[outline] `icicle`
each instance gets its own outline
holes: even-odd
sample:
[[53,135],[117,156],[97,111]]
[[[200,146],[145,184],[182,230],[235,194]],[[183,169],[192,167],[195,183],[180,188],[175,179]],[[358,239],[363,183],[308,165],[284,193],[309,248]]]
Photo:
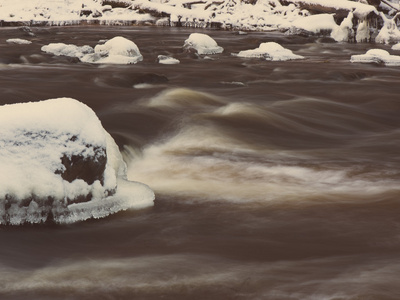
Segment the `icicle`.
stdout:
[[380,43],[386,43],[384,44],[394,43],[400,41],[400,32],[396,24],[396,19],[400,14],[400,13],[398,13],[391,19],[387,18],[382,12],[380,12],[380,16],[382,17],[384,24],[378,35],[376,36],[375,41],[375,42]]

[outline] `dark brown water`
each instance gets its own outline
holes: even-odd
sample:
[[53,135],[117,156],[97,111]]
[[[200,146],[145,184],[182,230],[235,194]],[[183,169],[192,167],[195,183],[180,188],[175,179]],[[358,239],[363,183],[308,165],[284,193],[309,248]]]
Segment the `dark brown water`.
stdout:
[[[350,63],[350,56],[374,47],[389,48],[370,44],[339,44],[316,38],[289,37],[278,33],[254,33],[239,35],[232,32],[207,31],[226,51],[207,60],[182,51],[183,41],[196,30],[169,28],[101,27],[68,27],[64,28],[34,28],[35,37],[25,37],[24,32],[16,28],[0,28],[0,104],[31,101],[62,97],[73,97],[91,106],[119,145],[129,165],[129,178],[149,184],[156,193],[155,207],[141,211],[126,211],[100,220],[88,221],[66,226],[0,227],[0,299],[230,299],[373,300],[400,299],[400,142],[400,68]],[[135,66],[102,66],[79,63],[74,59],[43,54],[40,47],[52,42],[96,45],[99,40],[119,35],[134,40],[145,59]],[[231,55],[269,41],[275,41],[307,58],[301,61],[281,62],[241,59]],[[162,65],[155,62],[158,54],[171,55],[182,62],[178,65]],[[32,39],[32,45],[13,45],[5,43],[6,38]]]

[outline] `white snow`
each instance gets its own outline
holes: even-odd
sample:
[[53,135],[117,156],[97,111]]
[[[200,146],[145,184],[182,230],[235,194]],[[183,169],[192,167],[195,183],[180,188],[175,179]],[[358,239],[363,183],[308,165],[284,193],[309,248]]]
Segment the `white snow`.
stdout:
[[366,4],[354,1],[342,0],[333,0],[335,1],[329,0],[290,0],[290,2],[301,4],[306,3],[310,5],[332,8],[336,10],[345,10],[353,13],[360,19],[366,18],[369,14],[373,12],[378,13],[375,7],[371,5]]
[[179,64],[180,62],[179,60],[172,57],[163,55],[159,55],[158,58],[158,62],[161,64]]
[[270,61],[283,61],[300,59],[304,59],[304,57],[299,55],[294,54],[292,51],[283,47],[277,43],[273,42],[267,42],[261,44],[258,48],[250,50],[245,50],[233,55],[240,57],[247,58],[263,58]]
[[333,31],[338,26],[335,22],[332,14],[320,14],[316,15],[313,15],[302,18],[298,18],[291,23],[291,32],[295,33],[300,30],[306,31],[312,33],[317,34],[323,31]]
[[387,51],[382,49],[370,49],[372,50],[368,50],[365,54],[351,56],[351,60],[350,61],[354,63],[382,63],[388,66],[400,66],[400,56],[392,55]]
[[12,38],[14,39],[7,39],[6,42],[12,44],[31,44],[32,42],[28,40],[24,39],[16,38]]
[[183,47],[186,49],[192,49],[196,50],[198,54],[203,55],[215,54],[222,53],[224,49],[222,47],[218,46],[217,42],[212,38],[206,34],[198,33],[192,33],[187,40],[185,40]]
[[[113,206],[113,201],[118,198],[116,210],[128,208],[130,202],[134,207],[136,197],[140,200],[141,205],[151,205],[154,198],[147,186],[137,184],[129,199],[125,199],[127,191],[119,191],[116,180],[123,180],[126,175],[126,167],[118,148],[111,136],[105,131],[95,113],[86,105],[76,100],[69,98],[60,98],[43,101],[0,106],[0,126],[1,130],[0,143],[0,199],[10,199],[11,205],[7,211],[4,200],[0,201],[0,225],[8,222],[12,224],[21,224],[25,222],[37,223],[45,221],[46,216],[42,213],[51,210],[56,221],[67,222],[76,219],[75,211],[70,211],[65,199],[74,199],[79,196],[93,195],[93,200],[81,205],[90,207],[85,213],[85,218],[96,217],[96,211],[101,210],[103,206]],[[104,181],[103,186],[98,179],[90,185],[80,178],[70,182],[64,180],[58,171],[62,171],[64,167],[60,158],[64,156],[71,157],[77,154],[91,159],[95,154],[94,150],[97,146],[107,150],[107,163],[104,173]],[[54,198],[54,204],[44,203],[37,200],[26,204],[20,201],[32,198],[43,199]],[[108,196],[108,192],[117,189],[117,193],[113,197]],[[106,210],[108,214],[114,212]]]
[[139,49],[135,43],[121,36],[117,36],[107,41],[103,44],[96,45],[94,49],[90,46],[87,45],[83,46],[77,46],[72,44],[56,43],[52,43],[41,48],[42,51],[56,55],[75,57],[79,58],[83,62],[101,64],[134,64],[144,59],[139,50]]

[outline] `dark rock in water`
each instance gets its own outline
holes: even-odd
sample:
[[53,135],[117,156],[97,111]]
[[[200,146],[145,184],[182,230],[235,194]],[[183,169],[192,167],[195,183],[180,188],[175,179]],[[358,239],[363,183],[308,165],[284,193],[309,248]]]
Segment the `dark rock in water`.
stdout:
[[87,184],[92,184],[98,179],[103,185],[104,181],[103,175],[105,170],[107,160],[106,149],[103,147],[93,147],[88,144],[88,150],[93,151],[93,154],[89,157],[82,154],[76,154],[69,156],[65,154],[60,158],[63,166],[63,171],[56,170],[56,173],[59,173],[63,179],[69,182],[72,182],[77,179],[83,179]]
[[166,76],[153,73],[148,73],[139,75],[133,77],[133,80],[134,84],[146,83],[151,84],[159,84],[166,83],[168,82],[168,78]]

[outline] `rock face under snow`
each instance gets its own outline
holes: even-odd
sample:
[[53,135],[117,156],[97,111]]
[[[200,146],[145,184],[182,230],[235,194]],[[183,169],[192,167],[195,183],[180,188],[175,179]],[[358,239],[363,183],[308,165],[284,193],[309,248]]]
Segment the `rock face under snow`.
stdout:
[[400,56],[392,55],[388,54],[390,53],[385,50],[379,49],[372,49],[361,55],[355,55],[351,56],[351,62],[356,63],[371,63],[384,64],[388,66],[400,66]]
[[[87,218],[104,216],[113,212],[133,206],[120,197],[117,182],[123,180],[125,167],[117,146],[111,137],[104,129],[94,112],[84,104],[69,98],[62,98],[38,102],[0,106],[0,125],[2,132],[0,139],[0,224],[42,223],[48,221],[53,221],[61,223],[87,219]],[[141,205],[151,205],[154,195],[145,185],[136,187],[136,191],[141,197]],[[104,210],[104,205],[108,205],[107,211]]]
[[283,47],[277,43],[273,42],[267,42],[261,44],[258,48],[250,50],[241,51],[237,54],[233,54],[233,55],[244,58],[262,58],[266,60],[273,61],[283,61],[300,59],[304,59],[304,57],[299,55],[294,54],[292,51]]
[[198,54],[203,55],[215,54],[222,53],[224,49],[218,45],[216,41],[208,35],[199,33],[192,33],[189,37],[184,43],[183,48],[189,51],[193,50],[197,52]]

